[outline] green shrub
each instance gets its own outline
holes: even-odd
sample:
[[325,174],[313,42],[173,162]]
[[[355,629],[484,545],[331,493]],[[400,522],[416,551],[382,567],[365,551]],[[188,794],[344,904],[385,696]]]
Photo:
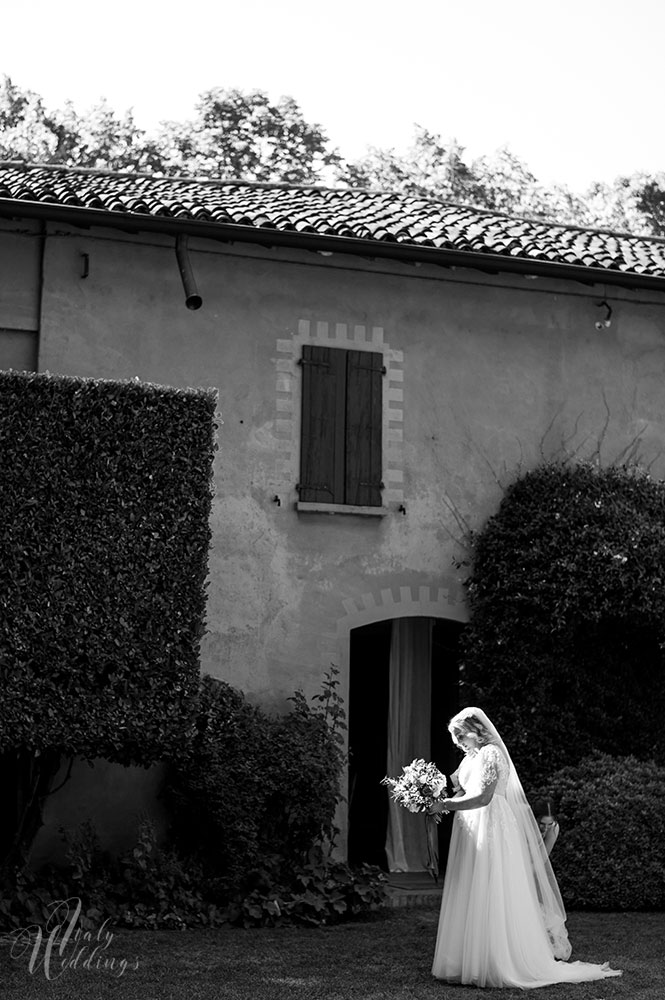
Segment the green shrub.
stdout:
[[164,789],[164,797],[172,818],[172,834],[181,852],[200,864],[205,864],[210,875],[235,885],[245,872],[254,865],[259,854],[259,831],[266,818],[265,805],[272,745],[271,722],[260,710],[250,705],[242,694],[223,682],[204,675],[200,680],[196,736],[183,758],[170,764]]
[[534,790],[533,798],[550,798],[560,823],[561,831],[552,854],[552,861],[566,905],[575,909],[616,910],[665,909],[665,768],[633,757],[615,758],[599,752],[585,758],[576,765],[563,768]]
[[120,860],[119,868],[121,877],[115,887],[117,920],[120,926],[183,929],[194,926],[214,926],[225,922],[225,915],[206,895],[204,883],[200,869],[183,859],[173,849],[161,848],[157,845],[154,827],[144,820],[139,827],[139,835],[137,845]]
[[12,933],[30,925],[46,926],[55,901],[80,900],[81,910],[78,922],[84,931],[93,931],[108,919],[116,927],[183,930],[191,927],[218,926],[227,923],[243,927],[296,923],[311,926],[348,920],[378,910],[386,900],[385,877],[378,869],[367,866],[352,871],[344,862],[334,861],[319,847],[311,851],[309,860],[293,867],[279,883],[264,873],[253,888],[245,888],[223,906],[218,904],[216,889],[202,869],[172,850],[157,846],[154,825],[146,818],[139,825],[136,845],[118,860],[101,850],[94,826],[88,822],[64,837],[68,846],[65,865],[58,869],[52,867],[35,873],[22,869],[0,883],[0,931]]
[[[333,697],[333,706],[312,707],[299,692],[293,698],[293,711],[276,718],[249,704],[241,693],[208,675],[201,679],[196,737],[185,755],[169,767],[164,794],[173,819],[172,834],[180,851],[202,865],[221,899],[242,888],[250,888],[262,880],[272,880],[303,859],[315,840],[332,836],[334,811],[340,795],[339,782],[343,758],[339,740],[340,712],[336,692],[335,667],[325,681],[323,699]],[[336,711],[334,724],[330,713]]]
[[382,908],[387,899],[386,878],[379,868],[365,864],[353,869],[343,862],[333,860],[318,850],[309,862],[295,868],[281,884],[266,885],[245,895],[240,895],[228,905],[226,913],[230,923],[239,926],[274,926],[279,923],[295,923],[310,926],[317,926],[335,923],[367,915]]
[[343,762],[341,753],[324,714],[311,708],[301,693],[292,696],[293,708],[289,714],[272,720],[273,756],[271,771],[271,793],[266,802],[266,811],[270,822],[259,831],[259,848],[264,852],[271,850],[288,861],[305,855],[316,839],[333,836],[332,821],[340,793],[340,772]]
[[467,584],[471,619],[462,636],[462,702],[482,705],[501,731],[522,775],[531,783],[545,778],[552,770],[578,761],[581,746],[617,755],[635,754],[635,732],[640,732],[640,753],[665,765],[665,731],[660,723],[665,710],[665,486],[637,469],[549,463],[528,472],[507,489],[498,511],[473,540],[473,565]]

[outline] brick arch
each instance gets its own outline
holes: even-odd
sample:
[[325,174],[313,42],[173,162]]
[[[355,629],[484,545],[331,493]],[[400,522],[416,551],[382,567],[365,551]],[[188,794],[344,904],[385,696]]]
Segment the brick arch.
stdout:
[[368,592],[356,598],[343,600],[343,606],[346,612],[345,616],[337,620],[338,633],[373,622],[387,619],[418,616],[423,617],[446,618],[464,622],[468,620],[466,608],[461,599],[459,584],[455,581],[453,586],[436,588],[427,586],[411,587],[406,586],[385,588],[378,592]]

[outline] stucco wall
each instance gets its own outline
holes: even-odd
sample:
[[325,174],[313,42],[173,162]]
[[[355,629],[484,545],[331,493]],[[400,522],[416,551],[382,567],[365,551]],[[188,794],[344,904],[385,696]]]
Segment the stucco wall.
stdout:
[[101,849],[119,854],[129,851],[136,846],[140,824],[147,819],[154,825],[158,841],[163,840],[168,826],[167,811],[160,795],[163,784],[164,768],[160,763],[147,768],[112,764],[102,759],[98,759],[90,764],[78,760],[74,762],[70,778],[66,781],[69,762],[64,762],[53,783],[54,791],[45,802],[44,822],[33,843],[30,858],[30,865],[36,869],[47,863],[56,864],[64,863],[70,846],[62,836],[62,829],[66,831],[70,839],[88,822],[92,821]]

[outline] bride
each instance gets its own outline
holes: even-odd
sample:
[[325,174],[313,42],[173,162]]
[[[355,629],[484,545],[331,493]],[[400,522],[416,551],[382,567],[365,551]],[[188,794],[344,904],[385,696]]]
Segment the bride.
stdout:
[[481,709],[470,707],[455,715],[448,727],[454,743],[464,749],[465,757],[453,778],[455,796],[437,802],[431,812],[455,812],[444,886],[432,974],[439,979],[483,987],[510,987],[533,988],[561,982],[583,982],[622,974],[606,965],[566,961],[572,952],[565,925],[566,914],[544,843],[511,758],[495,727]]

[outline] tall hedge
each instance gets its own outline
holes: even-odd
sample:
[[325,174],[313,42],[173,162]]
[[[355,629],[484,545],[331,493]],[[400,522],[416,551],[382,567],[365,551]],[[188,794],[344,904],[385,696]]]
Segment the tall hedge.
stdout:
[[21,748],[33,755],[49,752],[145,764],[176,751],[187,723],[185,707],[198,686],[198,654],[204,623],[216,399],[215,390],[183,390],[132,381],[109,381],[9,371],[0,374],[0,699],[2,706],[0,753]]
[[482,705],[501,727],[527,781],[537,781],[594,749],[616,755],[633,754],[665,764],[665,661],[665,485],[635,468],[600,468],[587,464],[547,463],[519,478],[506,492],[498,510],[474,540],[474,556],[468,587],[471,621],[463,637],[463,700]]

